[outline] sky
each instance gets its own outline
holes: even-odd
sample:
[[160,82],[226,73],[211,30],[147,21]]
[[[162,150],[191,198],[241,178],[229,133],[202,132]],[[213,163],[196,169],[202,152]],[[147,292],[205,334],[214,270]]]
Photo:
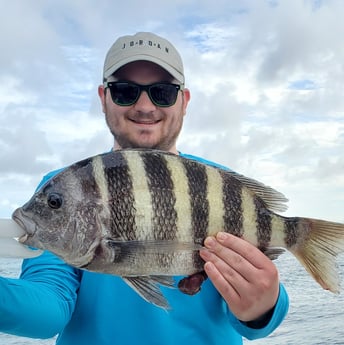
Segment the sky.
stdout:
[[178,145],[179,150],[215,161],[243,174],[258,180],[284,193],[289,200],[287,216],[303,216],[344,222],[344,46],[342,42],[344,35],[344,2],[340,0],[269,0],[223,0],[211,1],[202,0],[164,1],[60,0],[10,1],[0,0],[0,218],[9,218],[14,210],[29,199],[43,176],[48,172],[93,155],[107,151],[113,146],[113,140],[106,126],[97,94],[97,86],[101,83],[103,62],[107,50],[119,36],[142,31],[151,31],[170,40],[180,52],[184,62],[186,85],[191,90],[191,99]]

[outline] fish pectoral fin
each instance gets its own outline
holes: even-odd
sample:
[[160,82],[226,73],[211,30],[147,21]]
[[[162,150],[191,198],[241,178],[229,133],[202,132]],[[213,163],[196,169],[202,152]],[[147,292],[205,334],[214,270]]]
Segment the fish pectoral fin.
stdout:
[[274,260],[278,259],[278,258],[281,254],[285,253],[285,249],[284,248],[276,247],[268,247],[268,248],[263,251],[263,252],[270,260]]
[[203,248],[200,244],[189,242],[184,242],[176,240],[119,240],[107,239],[106,241],[108,245],[112,248],[117,250],[121,253],[126,253],[124,254],[129,255],[132,253],[142,252],[154,254],[169,253],[184,251],[198,251]]
[[166,286],[171,284],[171,282],[168,278],[170,277],[150,276],[137,276],[133,277],[123,277],[123,280],[136,292],[146,301],[153,304],[166,310],[171,309],[167,301],[163,295],[157,283],[159,283]]

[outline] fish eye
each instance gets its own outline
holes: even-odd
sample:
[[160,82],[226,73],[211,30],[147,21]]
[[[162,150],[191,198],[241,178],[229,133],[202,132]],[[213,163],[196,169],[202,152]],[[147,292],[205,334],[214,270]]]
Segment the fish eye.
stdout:
[[63,202],[63,199],[61,195],[57,193],[51,193],[48,195],[47,202],[49,207],[53,209],[58,209],[62,206]]

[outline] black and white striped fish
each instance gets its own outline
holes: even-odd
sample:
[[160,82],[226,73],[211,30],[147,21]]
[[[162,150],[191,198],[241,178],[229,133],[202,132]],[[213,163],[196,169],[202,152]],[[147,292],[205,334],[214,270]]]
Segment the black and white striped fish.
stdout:
[[[20,240],[24,244],[53,252],[71,265],[87,270],[119,275],[145,299],[164,308],[168,306],[157,284],[172,285],[172,276],[202,274],[204,263],[198,254],[204,239],[220,230],[242,237],[259,248],[271,258],[276,258],[285,248],[294,254],[322,287],[339,293],[339,280],[335,267],[335,258],[344,248],[344,225],[321,220],[283,217],[273,212],[286,210],[284,196],[271,188],[239,174],[161,151],[139,149],[135,150],[122,150],[95,156],[73,164],[49,180],[25,205],[14,212],[13,219],[25,229],[26,233]],[[179,285],[187,293],[187,285]]]

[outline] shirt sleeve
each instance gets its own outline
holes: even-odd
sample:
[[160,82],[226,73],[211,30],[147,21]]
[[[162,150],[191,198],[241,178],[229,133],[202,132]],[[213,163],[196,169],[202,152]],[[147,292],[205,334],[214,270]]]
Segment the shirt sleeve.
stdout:
[[74,309],[81,272],[64,263],[51,253],[46,252],[36,258],[24,260],[20,279],[0,278],[0,331],[16,335],[37,338],[49,338],[55,335],[63,329],[70,319]]
[[289,307],[289,298],[284,286],[280,282],[279,296],[270,319],[263,328],[253,328],[249,327],[246,323],[239,320],[230,312],[230,318],[233,326],[241,335],[250,340],[252,340],[266,337],[270,334],[281,324],[285,317],[288,311]]
[[[0,331],[11,334],[35,338],[49,338],[57,334],[63,329],[70,319],[74,309],[77,296],[77,291],[80,284],[80,278],[81,272],[68,265],[51,253],[46,252],[35,258],[23,261],[22,270],[20,279],[12,279],[0,277]],[[37,190],[52,177],[64,169],[60,169],[51,172],[44,177],[38,186]]]

